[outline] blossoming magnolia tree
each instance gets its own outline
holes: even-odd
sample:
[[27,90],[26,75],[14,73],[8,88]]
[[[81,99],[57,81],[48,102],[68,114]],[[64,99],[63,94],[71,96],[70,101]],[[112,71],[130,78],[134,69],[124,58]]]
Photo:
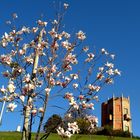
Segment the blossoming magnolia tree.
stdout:
[[[71,117],[71,111],[75,110],[86,109],[94,109],[94,101],[98,99],[98,93],[104,85],[111,84],[113,83],[113,80],[116,75],[120,75],[120,71],[114,68],[114,64],[112,62],[114,58],[114,55],[107,52],[104,48],[98,53],[94,51],[89,49],[88,47],[82,46],[82,42],[87,38],[84,32],[80,30],[75,35],[71,36],[70,34],[63,30],[62,26],[62,21],[64,14],[68,7],[68,4],[65,3],[62,10],[58,15],[57,18],[50,23],[40,20],[37,21],[37,27],[28,27],[24,26],[20,28],[13,27],[11,31],[5,32],[0,41],[1,49],[0,62],[4,70],[2,74],[5,79],[6,79],[7,85],[3,85],[0,89],[1,94],[0,99],[1,102],[6,101],[7,103],[7,110],[12,112],[16,109],[21,108],[24,118],[22,134],[22,140],[27,140],[31,139],[32,123],[32,119],[39,115],[40,118],[36,135],[36,140],[38,140],[41,128],[46,111],[47,106],[49,97],[54,96],[59,96],[65,98],[69,103],[69,107],[64,118]],[[69,137],[73,134],[79,130],[76,122],[69,122],[65,128],[59,126],[57,130],[58,134],[62,137]],[[13,14],[13,20],[16,20],[17,16],[16,14]],[[13,22],[9,21],[7,23],[11,26]],[[96,117],[93,122],[97,122]],[[90,116],[89,119],[91,121]]]

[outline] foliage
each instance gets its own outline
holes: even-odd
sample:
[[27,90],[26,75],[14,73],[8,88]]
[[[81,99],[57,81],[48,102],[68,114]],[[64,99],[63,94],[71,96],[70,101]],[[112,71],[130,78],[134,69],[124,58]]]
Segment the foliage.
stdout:
[[112,136],[123,137],[131,137],[131,133],[130,133],[127,131],[117,130],[113,130],[111,126],[107,125],[103,128],[103,129],[96,132],[95,134],[100,135]]
[[56,133],[56,129],[58,126],[59,125],[62,123],[62,119],[59,115],[55,114],[51,116],[47,121],[44,126],[44,130],[46,133],[53,132],[51,133]]
[[80,131],[79,133],[82,134],[89,134],[88,127],[89,129],[90,123],[91,122],[89,122],[83,118],[77,118],[76,121],[79,127]]

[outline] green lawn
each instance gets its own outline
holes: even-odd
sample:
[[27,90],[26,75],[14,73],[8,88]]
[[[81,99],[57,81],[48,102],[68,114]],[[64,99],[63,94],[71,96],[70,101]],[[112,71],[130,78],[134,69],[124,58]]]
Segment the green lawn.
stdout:
[[[75,135],[69,140],[133,140],[130,138],[124,138],[118,137],[112,138],[104,136],[98,136],[94,135],[90,136],[86,135]],[[0,132],[0,140],[20,140],[21,137],[21,133],[13,132]],[[51,134],[48,138],[47,140],[61,140],[61,138],[56,134]],[[34,133],[32,139],[33,140],[34,140]],[[132,139],[135,140],[139,140],[137,139]]]

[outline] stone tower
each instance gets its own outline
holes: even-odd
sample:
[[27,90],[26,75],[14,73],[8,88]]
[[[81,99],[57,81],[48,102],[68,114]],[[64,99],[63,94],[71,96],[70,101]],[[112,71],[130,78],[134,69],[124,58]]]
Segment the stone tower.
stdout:
[[129,131],[131,134],[132,132],[131,119],[130,104],[130,100],[128,96],[128,98],[122,97],[124,96],[120,97],[116,97],[112,96],[114,97],[110,99],[106,102],[102,103],[102,115],[101,124],[103,128],[105,125],[109,125],[114,129],[112,130],[116,130]]

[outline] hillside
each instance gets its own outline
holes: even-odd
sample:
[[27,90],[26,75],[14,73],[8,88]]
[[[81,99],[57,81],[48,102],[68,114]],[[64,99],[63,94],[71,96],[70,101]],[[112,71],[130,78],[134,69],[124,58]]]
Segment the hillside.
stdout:
[[[104,136],[98,136],[94,135],[90,136],[84,135],[77,135],[73,136],[70,140],[137,140],[139,139],[124,138],[120,137],[116,137],[112,138]],[[21,134],[17,132],[0,132],[0,140],[20,140],[20,138]],[[54,134],[53,134],[49,136],[48,139],[49,140],[61,140],[61,139],[58,135]],[[32,140],[34,140],[34,133],[33,136]]]

